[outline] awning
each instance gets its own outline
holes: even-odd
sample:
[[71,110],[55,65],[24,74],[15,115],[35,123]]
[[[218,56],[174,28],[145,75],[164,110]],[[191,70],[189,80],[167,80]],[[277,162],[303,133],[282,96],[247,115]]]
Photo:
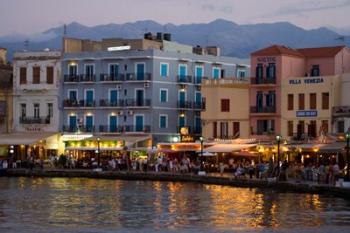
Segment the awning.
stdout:
[[345,143],[337,142],[333,143],[319,144],[306,144],[294,145],[293,147],[307,151],[322,152],[330,152],[328,153],[334,152],[338,152],[342,151],[345,146],[346,146]]
[[32,145],[40,141],[40,140],[44,140],[49,137],[52,136],[57,133],[40,132],[34,133],[22,132],[24,133],[0,134],[0,145]]
[[[88,151],[95,151],[99,148],[95,147],[66,147],[65,150],[71,150]],[[100,147],[100,151],[120,151],[124,148],[118,147],[110,147],[106,148],[104,147]]]
[[240,151],[244,149],[247,149],[256,146],[256,144],[216,144],[214,145],[209,147],[204,150],[211,153],[230,153]]

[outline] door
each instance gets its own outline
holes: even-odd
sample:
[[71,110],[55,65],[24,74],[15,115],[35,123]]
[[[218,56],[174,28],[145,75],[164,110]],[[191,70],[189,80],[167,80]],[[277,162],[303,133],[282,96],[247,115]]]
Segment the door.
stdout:
[[196,117],[195,120],[195,133],[200,134],[201,134],[201,118],[200,117]]
[[87,90],[86,93],[86,106],[93,106],[94,99],[94,95],[93,90]]
[[305,131],[304,125],[304,121],[299,121],[298,125],[297,126],[297,138],[298,140],[302,139],[303,136]]
[[182,129],[180,128],[185,127],[185,117],[183,116],[179,116],[179,129]]
[[202,82],[203,72],[203,68],[201,67],[196,67],[196,73],[195,71],[196,79],[196,83],[199,84]]
[[137,64],[136,67],[136,76],[137,80],[144,80],[144,73],[145,65],[141,63],[139,64]]
[[136,115],[135,118],[135,124],[136,124],[135,128],[136,132],[142,132],[144,127],[143,118],[144,117],[140,115]]
[[233,122],[233,136],[234,138],[238,138],[240,135],[240,122]]
[[110,66],[110,74],[111,78],[117,78],[118,76],[119,70],[119,66],[117,64],[113,64],[111,65]]
[[75,91],[69,91],[69,99],[72,101],[76,101],[77,99],[77,92]]
[[316,121],[313,120],[313,122],[312,120],[308,126],[308,136],[314,138],[316,138]]
[[115,116],[111,115],[109,118],[109,132],[117,132],[117,116],[113,115]]
[[180,91],[179,94],[179,102],[180,108],[185,108],[186,96],[186,92],[184,91]]
[[144,90],[138,89],[140,90],[136,90],[136,106],[144,106]]
[[93,130],[93,116],[86,116],[85,119],[85,128],[87,132],[92,132]]
[[262,92],[258,92],[256,98],[257,98],[256,102],[257,100],[257,107],[256,111],[258,112],[262,112],[263,110],[263,96]]
[[117,106],[118,104],[118,91],[116,90],[110,90],[110,102],[111,106]]
[[73,116],[69,116],[69,131],[74,132],[76,131],[77,127],[77,118],[74,114]]
[[185,81],[186,81],[187,70],[187,66],[185,65],[180,65],[179,70],[180,81],[184,82]]
[[201,98],[202,100],[201,92],[196,92],[195,97],[196,108],[199,109],[201,109]]

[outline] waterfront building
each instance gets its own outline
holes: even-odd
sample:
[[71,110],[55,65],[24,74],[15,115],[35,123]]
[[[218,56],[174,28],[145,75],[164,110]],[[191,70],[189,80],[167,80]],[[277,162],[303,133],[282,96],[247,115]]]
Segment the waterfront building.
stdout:
[[[13,98],[12,91],[12,66],[7,64],[6,55],[6,49],[0,48],[0,133],[0,137],[4,137],[10,133],[11,133],[12,119],[13,121],[12,114],[12,96]],[[8,145],[3,143],[0,139],[0,157],[7,156],[8,154]]]
[[348,48],[344,46],[298,49],[294,49],[278,45],[274,45],[257,51],[251,54],[251,73],[252,75],[250,89],[250,113],[251,135],[253,137],[273,140],[276,134],[280,134],[284,137],[295,135],[308,135],[311,137],[317,137],[324,133],[331,132],[331,123],[332,107],[336,105],[339,98],[337,94],[339,90],[337,87],[339,77],[334,77],[350,72],[350,53]]
[[15,52],[13,59],[13,122],[12,129],[13,133],[7,137],[8,143],[16,146],[15,153],[19,159],[26,159],[27,156],[32,155],[36,158],[44,158],[49,154],[56,153],[59,148],[59,115],[58,102],[58,92],[60,81],[61,71],[61,52],[55,51],[43,51],[37,52],[26,51],[22,52]]
[[[201,114],[202,124],[202,134],[204,138],[213,140],[218,139],[224,139],[249,138],[249,79],[244,77],[235,78],[212,80],[204,80],[202,84],[202,92],[204,103],[205,103],[204,108]],[[248,67],[242,67],[241,69],[248,75]]]
[[341,76],[340,87],[338,90],[340,96],[340,100],[338,105],[333,107],[332,112],[333,132],[338,135],[344,136],[344,133],[350,131],[350,73],[346,73]]
[[[79,132],[96,136],[101,139],[109,135],[119,139],[123,138],[127,141],[129,136],[148,137],[151,141],[143,144],[149,147],[154,146],[159,142],[172,142],[175,138],[179,139],[180,129],[185,127],[194,138],[201,136],[201,122],[200,113],[202,109],[202,99],[201,86],[202,80],[235,77],[240,70],[235,58],[220,56],[220,50],[215,47],[202,48],[198,47],[193,49],[189,46],[179,44],[157,34],[155,39],[145,35],[145,39],[133,40],[117,40],[106,45],[78,40],[76,49],[68,41],[64,42],[67,51],[64,55],[62,63],[63,81],[60,95],[62,106],[61,128],[66,136]],[[85,45],[86,49],[82,49]]]

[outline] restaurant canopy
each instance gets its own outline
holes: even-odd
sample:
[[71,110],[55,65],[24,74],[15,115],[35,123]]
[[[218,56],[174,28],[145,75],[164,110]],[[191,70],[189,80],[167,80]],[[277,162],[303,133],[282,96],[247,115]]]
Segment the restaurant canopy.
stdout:
[[58,133],[38,132],[21,132],[21,133],[1,134],[0,135],[0,145],[33,145],[42,140],[44,140],[51,136],[52,136]]
[[251,148],[256,146],[256,144],[216,144],[214,145],[209,147],[205,149],[207,152],[214,153],[230,153],[237,152],[242,150]]

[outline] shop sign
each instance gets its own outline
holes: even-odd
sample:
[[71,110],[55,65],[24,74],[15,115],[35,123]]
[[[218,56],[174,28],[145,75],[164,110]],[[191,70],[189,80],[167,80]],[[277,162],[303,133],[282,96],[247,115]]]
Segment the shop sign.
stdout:
[[303,84],[301,83],[308,84],[315,84],[324,83],[324,82],[323,78],[304,78],[302,79],[295,79],[289,80],[289,84],[293,85],[298,84]]
[[316,110],[312,110],[310,111],[297,111],[296,113],[296,117],[317,117],[317,112]]
[[258,57],[257,60],[258,62],[262,62],[267,63],[267,62],[271,63],[275,63],[276,61],[276,57]]
[[62,138],[63,141],[78,141],[83,140],[89,138],[93,136],[92,134],[72,134],[70,135],[63,135]]
[[194,142],[194,137],[190,135],[181,135],[181,142]]

